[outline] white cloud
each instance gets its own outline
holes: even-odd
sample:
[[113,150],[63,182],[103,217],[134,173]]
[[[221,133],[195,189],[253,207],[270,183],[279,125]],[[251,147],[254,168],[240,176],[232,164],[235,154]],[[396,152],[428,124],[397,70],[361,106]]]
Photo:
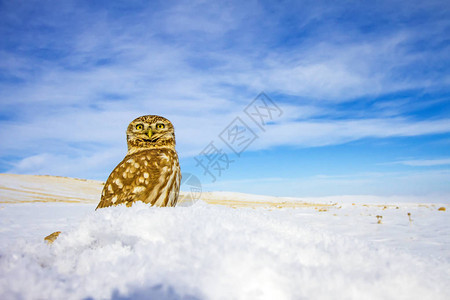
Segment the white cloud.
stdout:
[[327,120],[310,120],[295,122],[289,122],[268,126],[266,132],[262,134],[252,147],[252,149],[262,149],[275,146],[288,145],[301,146],[299,147],[322,146],[340,144],[365,138],[411,137],[416,136],[432,134],[437,134],[450,132],[450,120],[448,119],[429,121],[413,121],[402,118],[383,118],[385,119]]
[[15,163],[11,169],[6,173],[21,174],[52,175],[56,174],[60,176],[64,176],[80,178],[86,178],[86,174],[90,174],[89,178],[92,179],[106,180],[105,172],[111,172],[116,165],[123,159],[124,154],[114,151],[102,150],[102,151],[92,154],[76,156],[74,155],[63,153],[59,154],[49,153],[43,153],[27,157]]
[[450,159],[430,159],[428,160],[408,160],[395,162],[394,164],[401,164],[409,166],[419,167],[423,167],[438,166],[450,165]]

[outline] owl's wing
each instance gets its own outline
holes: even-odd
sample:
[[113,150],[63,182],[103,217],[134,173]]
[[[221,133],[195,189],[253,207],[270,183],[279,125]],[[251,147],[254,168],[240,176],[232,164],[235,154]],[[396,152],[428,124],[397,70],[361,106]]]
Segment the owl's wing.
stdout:
[[136,201],[140,201],[154,205],[161,206],[175,206],[178,196],[180,177],[178,159],[175,151],[163,151],[159,149],[152,149],[139,152],[135,154],[126,156],[122,162],[113,170],[106,182],[102,192],[101,200],[96,209],[115,205],[124,204],[130,206]]

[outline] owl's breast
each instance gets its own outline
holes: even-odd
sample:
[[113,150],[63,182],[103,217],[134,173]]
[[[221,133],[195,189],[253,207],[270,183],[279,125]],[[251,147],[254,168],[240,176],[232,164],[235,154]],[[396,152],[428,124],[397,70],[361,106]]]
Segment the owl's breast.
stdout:
[[139,158],[143,162],[143,166],[142,170],[137,170],[137,180],[140,184],[142,181],[142,177],[144,177],[144,185],[147,189],[140,196],[143,202],[158,206],[175,206],[178,198],[181,177],[181,173],[177,153],[171,149],[150,149],[143,152],[135,158]]
[[158,206],[175,206],[178,198],[181,176],[180,168],[176,151],[169,149],[148,149],[126,156],[122,162],[117,166],[111,174],[106,183],[102,195],[102,199],[98,207],[104,207],[123,203],[130,205],[136,201],[140,201]]

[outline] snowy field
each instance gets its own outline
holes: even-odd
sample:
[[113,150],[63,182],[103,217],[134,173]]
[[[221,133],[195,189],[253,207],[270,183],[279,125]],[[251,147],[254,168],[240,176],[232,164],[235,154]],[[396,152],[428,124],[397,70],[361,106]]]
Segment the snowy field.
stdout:
[[[0,299],[360,299],[450,299],[450,236],[449,199],[414,199],[363,197],[336,197],[308,199],[280,198],[232,193],[203,193],[202,200],[193,204],[186,202],[175,208],[153,208],[140,203],[130,208],[114,207],[94,211],[102,188],[101,182],[42,176],[0,175]],[[57,230],[62,232],[59,238],[50,246],[42,238]]]

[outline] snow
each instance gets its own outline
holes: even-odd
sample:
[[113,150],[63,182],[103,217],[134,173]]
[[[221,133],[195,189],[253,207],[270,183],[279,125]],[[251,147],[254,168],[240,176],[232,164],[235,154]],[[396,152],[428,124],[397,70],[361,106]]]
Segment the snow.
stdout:
[[25,175],[7,174],[0,174],[0,203],[36,202],[37,201],[50,202],[93,203],[98,203],[103,186],[102,182],[91,180],[77,179],[64,177],[48,176]]
[[[228,193],[205,193],[203,200],[192,205],[172,208],[155,208],[139,203],[130,208],[119,206],[94,211],[96,203],[85,201],[70,203],[58,201],[56,195],[49,195],[53,202],[28,202],[13,201],[0,196],[0,299],[337,299],[450,299],[450,226],[447,203],[375,203],[359,202],[353,196],[346,201],[317,199],[308,203],[293,199]],[[27,182],[35,180],[31,177],[14,183],[1,180],[0,186],[14,188],[17,198],[22,187],[28,196],[32,190]],[[52,245],[45,244],[43,237],[57,230],[63,231]],[[68,179],[58,190],[69,189],[74,180]],[[78,198],[94,197],[85,190]],[[98,185],[98,182],[83,182],[87,185]]]

